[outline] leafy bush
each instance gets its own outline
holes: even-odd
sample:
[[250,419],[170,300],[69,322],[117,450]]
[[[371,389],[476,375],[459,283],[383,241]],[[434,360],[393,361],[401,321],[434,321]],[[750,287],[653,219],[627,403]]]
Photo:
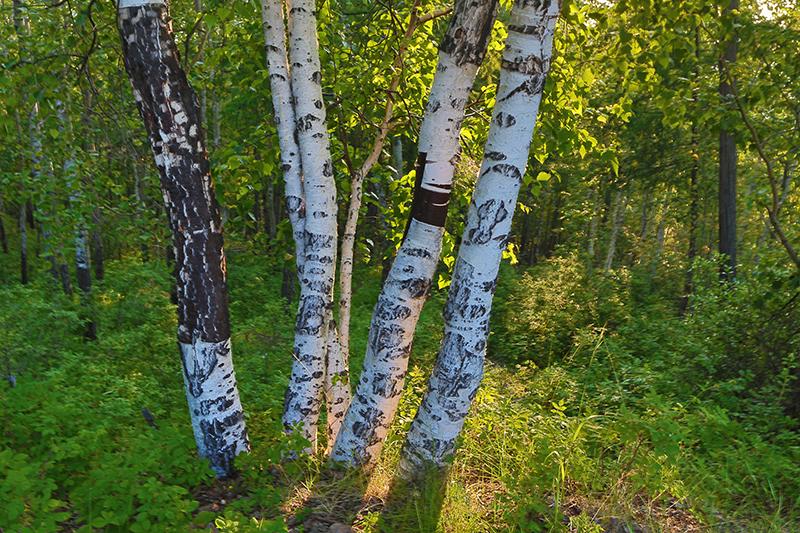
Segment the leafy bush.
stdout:
[[603,275],[589,273],[576,255],[564,257],[554,257],[524,273],[518,280],[513,280],[513,291],[507,288],[499,289],[503,297],[497,299],[490,353],[503,361],[517,362],[532,360],[542,367],[564,358],[571,349],[573,338],[580,329],[590,325],[614,328],[628,319],[626,306],[629,298],[626,287],[627,273],[622,270]]

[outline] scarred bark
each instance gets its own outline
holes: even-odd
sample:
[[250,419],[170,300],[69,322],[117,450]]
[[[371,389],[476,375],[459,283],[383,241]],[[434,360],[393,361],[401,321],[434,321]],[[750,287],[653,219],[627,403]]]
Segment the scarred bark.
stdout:
[[332,453],[332,459],[354,465],[369,466],[377,459],[397,408],[406,372],[415,328],[438,263],[453,176],[459,150],[459,133],[469,92],[479,65],[483,58],[497,8],[497,0],[457,0],[449,27],[440,47],[439,60],[420,133],[416,173],[417,179],[409,224],[406,235],[384,285],[373,313],[363,370],[353,399]]
[[231,355],[225,260],[219,208],[213,190],[207,153],[203,145],[198,101],[180,65],[166,5],[162,1],[122,0],[119,4],[119,25],[124,58],[136,102],[146,127],[159,172],[175,248],[178,309],[178,340],[183,366],[183,374],[193,430],[200,455],[207,458],[218,476],[222,477],[232,474],[234,456],[249,449],[242,408],[239,398]]
[[526,169],[530,145],[544,86],[552,55],[553,38],[561,1],[536,2],[516,0],[508,27],[509,34],[504,51],[497,97],[480,173],[471,203],[444,313],[445,325],[443,341],[423,400],[409,431],[401,462],[402,473],[412,476],[419,474],[429,465],[443,466],[453,453],[455,442],[482,378],[492,301],[503,250],[506,246],[519,191]]

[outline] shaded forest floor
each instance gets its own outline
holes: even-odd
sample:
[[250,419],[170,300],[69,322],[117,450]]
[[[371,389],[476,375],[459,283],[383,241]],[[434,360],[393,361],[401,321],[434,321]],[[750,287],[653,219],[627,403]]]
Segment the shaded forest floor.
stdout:
[[[634,278],[606,278],[604,287],[570,287],[579,280],[567,258],[529,276],[503,269],[486,378],[465,428],[463,441],[448,475],[411,488],[393,478],[404,431],[412,419],[441,336],[441,307],[447,291],[436,291],[426,307],[417,332],[409,376],[396,423],[379,464],[370,479],[333,471],[314,458],[281,465],[280,455],[299,444],[283,436],[279,421],[289,368],[295,307],[280,299],[281,269],[258,255],[233,252],[229,261],[234,358],[253,451],[237,460],[240,476],[220,483],[195,455],[174,338],[175,316],[169,301],[169,271],[163,263],[127,259],[109,262],[105,280],[95,286],[100,338],[91,344],[82,340],[78,299],[64,297],[41,271],[27,288],[17,284],[12,256],[0,259],[4,282],[0,289],[0,321],[3,325],[1,370],[15,374],[17,387],[0,386],[0,528],[4,531],[180,531],[211,528],[220,531],[346,531],[345,524],[360,532],[609,531],[800,531],[800,442],[796,421],[774,406],[790,386],[744,394],[738,377],[721,380],[715,371],[714,336],[702,328],[721,327],[698,305],[698,316],[688,321],[677,318],[660,296],[638,301],[630,296]],[[359,372],[371,310],[380,287],[377,271],[358,272],[353,316],[353,371]],[[153,413],[157,429],[149,426],[141,414],[143,407]]]

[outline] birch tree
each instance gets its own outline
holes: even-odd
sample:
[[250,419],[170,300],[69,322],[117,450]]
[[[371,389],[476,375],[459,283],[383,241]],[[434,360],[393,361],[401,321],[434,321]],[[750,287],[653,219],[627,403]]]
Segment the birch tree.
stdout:
[[236,455],[250,449],[232,361],[225,260],[219,207],[213,189],[208,158],[202,139],[199,103],[181,67],[166,3],[159,0],[121,0],[118,5],[118,20],[124,59],[136,102],[149,136],[151,146],[159,172],[175,250],[178,305],[178,339],[183,368],[184,381],[194,435],[200,455],[208,459],[217,476],[226,477],[233,472],[233,460]]
[[369,466],[377,459],[397,408],[406,372],[415,328],[438,263],[455,165],[459,151],[459,135],[466,102],[478,68],[483,59],[497,8],[496,0],[457,0],[449,27],[440,45],[438,63],[419,136],[415,191],[407,231],[374,309],[369,334],[367,350],[359,383],[332,452],[333,460],[355,465]]
[[315,3],[310,0],[301,0],[294,3],[289,11],[289,49],[291,94],[295,113],[294,132],[299,150],[302,173],[302,201],[306,214],[303,225],[302,262],[299,305],[296,325],[292,372],[286,394],[283,422],[288,430],[300,425],[303,437],[309,440],[312,450],[316,448],[317,426],[324,387],[325,365],[332,314],[337,238],[336,211],[336,194],[323,99],[316,24]]
[[406,474],[418,474],[429,464],[442,466],[453,453],[456,441],[482,378],[489,328],[489,319],[499,266],[508,238],[522,178],[526,171],[530,146],[544,87],[552,56],[554,34],[561,0],[534,2],[527,0],[516,0],[513,5],[495,105],[481,169],[471,202],[444,312],[444,337],[421,405],[409,431],[400,466]]

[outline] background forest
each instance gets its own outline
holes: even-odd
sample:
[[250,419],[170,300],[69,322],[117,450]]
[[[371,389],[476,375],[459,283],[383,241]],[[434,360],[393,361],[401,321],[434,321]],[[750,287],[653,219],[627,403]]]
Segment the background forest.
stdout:
[[[293,234],[286,210],[260,3],[254,1],[174,0],[169,5],[182,64],[197,94],[215,189],[224,222],[234,359],[252,450],[236,458],[237,477],[219,481],[197,453],[187,414],[180,358],[175,349],[174,254],[156,167],[123,62],[115,1],[0,1],[0,374],[0,531],[350,531],[482,532],[487,531],[796,531],[800,529],[800,196],[797,173],[800,159],[800,6],[796,1],[620,0],[564,0],[558,22],[552,63],[495,298],[484,378],[447,473],[409,486],[396,477],[397,462],[442,340],[442,314],[492,115],[511,2],[502,1],[466,110],[441,259],[416,333],[401,403],[381,456],[371,475],[331,469],[321,454],[284,460],[304,444],[300,435],[286,435],[281,419],[290,374],[298,295]],[[351,197],[351,179],[371,153],[390,98],[395,107],[375,165],[366,176],[354,248],[350,365],[353,383],[358,383],[373,306],[406,228],[414,188],[417,139],[451,6],[446,1],[317,1],[322,85],[338,201],[344,207]],[[420,13],[435,14],[410,31],[409,22]]]

